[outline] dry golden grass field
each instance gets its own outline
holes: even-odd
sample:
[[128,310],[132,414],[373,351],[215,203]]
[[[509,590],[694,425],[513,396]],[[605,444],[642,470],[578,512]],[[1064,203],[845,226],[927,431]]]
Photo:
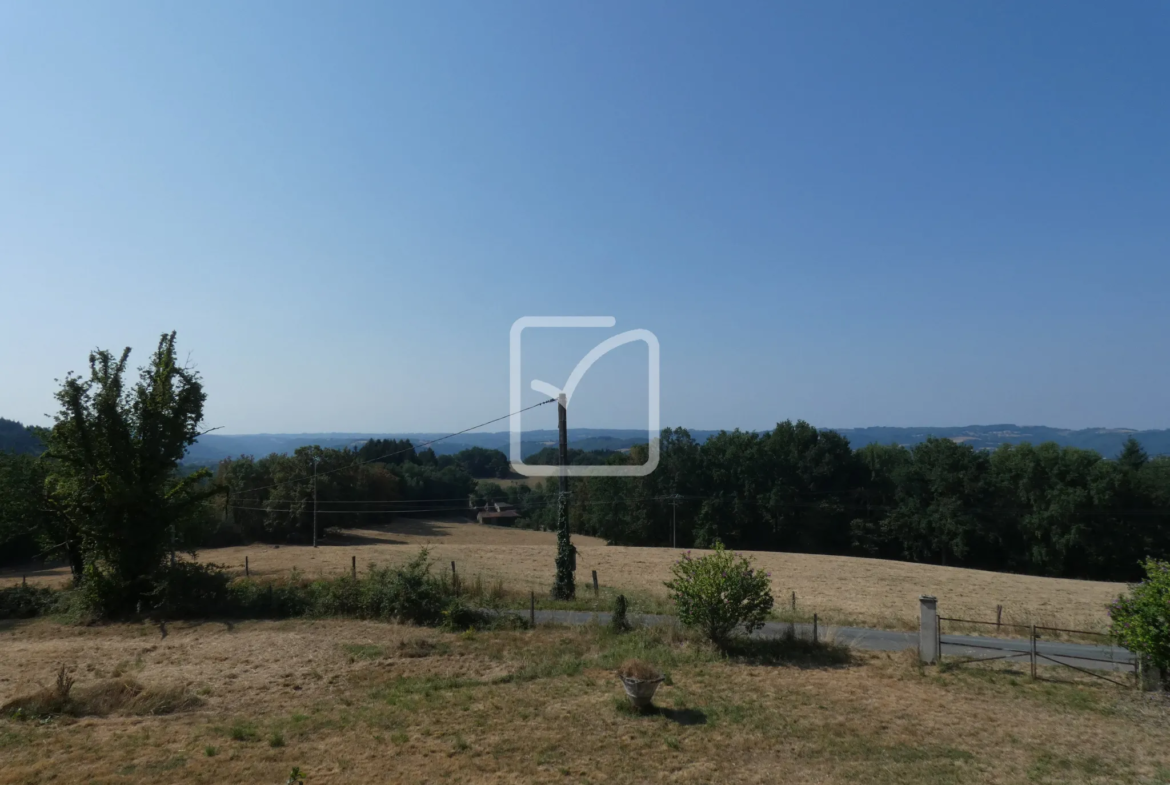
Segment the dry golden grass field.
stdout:
[[[189,624],[149,625],[68,626],[42,621],[0,622],[0,785],[51,783],[285,783],[293,766],[302,769],[306,783],[719,783],[1163,783],[1170,779],[1170,717],[1164,700],[1088,679],[1083,683],[1032,682],[1023,669],[919,670],[909,655],[779,648],[769,659],[727,659],[665,627],[617,636],[595,626],[458,634],[379,623],[341,620]],[[648,715],[631,714],[613,673],[617,664],[634,654],[662,668],[669,677]],[[58,666],[65,665],[77,701],[67,713],[46,720],[27,699],[43,686],[51,696]],[[171,697],[166,701],[94,704],[94,697],[138,692]]]
[[[939,597],[941,612],[948,616],[994,621],[996,605],[1004,605],[1004,620],[1101,631],[1108,622],[1104,607],[1126,589],[1123,584],[1034,577],[873,559],[752,551],[751,558],[770,573],[778,608],[787,608],[795,590],[799,612],[816,612],[829,623],[908,629],[917,627],[918,597],[926,593]],[[286,576],[294,567],[307,577],[347,572],[355,555],[360,570],[372,562],[384,564],[403,562],[425,545],[440,566],[448,568],[452,559],[461,577],[502,581],[509,590],[546,592],[552,580],[555,534],[459,522],[403,520],[379,529],[347,530],[337,542],[319,547],[255,545],[200,551],[199,560],[222,564],[242,575],[246,556],[254,577]],[[578,551],[578,582],[584,586],[595,569],[603,587],[650,596],[665,597],[664,583],[678,552],[662,548],[612,547],[595,538],[574,536]],[[28,575],[30,583],[62,583],[68,576],[63,568]],[[19,572],[0,573],[0,586],[21,581]]]

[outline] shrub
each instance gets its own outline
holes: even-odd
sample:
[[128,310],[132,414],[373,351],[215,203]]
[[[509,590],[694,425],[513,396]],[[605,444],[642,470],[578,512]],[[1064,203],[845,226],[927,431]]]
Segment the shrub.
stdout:
[[226,610],[229,598],[229,577],[220,565],[189,562],[179,562],[159,569],[154,582],[155,587],[149,596],[155,610],[168,618],[182,618],[205,617],[219,615]]
[[631,627],[627,617],[628,608],[628,604],[624,595],[618,595],[615,600],[614,610],[610,622],[610,627],[613,632],[620,634],[630,631]]
[[[260,582],[249,578],[233,580],[217,565],[183,562],[160,568],[150,579],[155,588],[144,597],[149,606],[134,608],[139,612],[153,612],[164,618],[210,618],[219,616],[275,619],[308,616],[362,618],[458,629],[515,626],[521,623],[513,614],[487,614],[469,605],[456,587],[443,578],[431,574],[429,554],[424,547],[413,560],[399,567],[372,567],[358,579],[348,576],[309,582],[295,572],[280,582]],[[0,619],[34,617],[52,612],[77,613],[84,618],[101,618],[103,609],[118,607],[125,595],[120,584],[96,569],[89,569],[79,590],[61,591],[24,585],[0,589]],[[491,590],[503,597],[502,583]]]
[[747,634],[761,627],[773,605],[769,575],[752,567],[748,560],[724,549],[718,542],[714,552],[700,558],[692,558],[689,552],[672,566],[673,579],[665,583],[677,608],[679,619],[684,625],[697,628],[709,639],[718,645],[725,645],[734,631],[742,626]]
[[[470,607],[458,596],[451,596],[442,612],[442,619],[441,626],[447,631],[469,630],[477,628],[482,629],[494,626],[495,619],[481,611]],[[495,617],[499,618],[512,619],[511,615]]]
[[449,606],[450,591],[444,582],[430,574],[430,558],[427,550],[423,548],[416,557],[406,564],[397,568],[382,568],[372,567],[364,583],[361,599],[361,615],[371,618],[390,619],[413,624],[433,626],[444,621],[444,612]]
[[238,580],[229,585],[225,612],[240,618],[289,618],[305,615],[309,608],[310,593],[294,576],[287,581],[279,584],[271,583],[260,583],[250,579]]
[[1143,564],[1146,574],[1145,580],[1131,587],[1128,595],[1121,596],[1109,606],[1112,636],[1117,643],[1135,653],[1149,658],[1152,665],[1161,669],[1164,675],[1170,673],[1170,563],[1154,559],[1147,559]]
[[24,619],[44,615],[54,611],[57,604],[57,593],[50,588],[25,585],[19,585],[0,589],[0,620],[9,619]]

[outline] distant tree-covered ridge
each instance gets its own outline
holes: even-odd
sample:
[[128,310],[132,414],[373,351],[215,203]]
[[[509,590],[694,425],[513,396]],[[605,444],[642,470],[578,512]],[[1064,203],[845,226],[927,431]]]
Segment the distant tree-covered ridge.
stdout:
[[0,418],[0,452],[6,452],[20,454],[40,452],[44,447],[31,428],[15,421]]
[[[953,427],[897,427],[829,428],[848,439],[855,450],[870,444],[895,444],[911,447],[930,438],[947,438],[969,445],[978,450],[995,450],[1002,444],[1036,444],[1052,442],[1060,446],[1094,450],[1107,457],[1117,456],[1128,438],[1135,438],[1150,456],[1170,455],[1170,430],[1137,430],[1121,428],[1062,429],[1045,426],[1022,426],[1006,424]],[[189,450],[186,462],[211,466],[223,458],[241,454],[266,455],[275,452],[291,454],[297,447],[312,445],[339,448],[359,448],[368,441],[411,441],[417,445],[449,435],[442,433],[361,434],[355,433],[227,435],[213,433],[202,437]],[[574,428],[569,429],[569,443],[574,449],[623,451],[648,440],[645,430]],[[473,446],[509,453],[509,432],[471,432],[437,442],[433,448],[437,455],[458,453]],[[556,447],[558,436],[556,431],[538,430],[524,432],[520,450],[524,459],[549,446]],[[701,444],[721,431],[689,429],[689,434]]]

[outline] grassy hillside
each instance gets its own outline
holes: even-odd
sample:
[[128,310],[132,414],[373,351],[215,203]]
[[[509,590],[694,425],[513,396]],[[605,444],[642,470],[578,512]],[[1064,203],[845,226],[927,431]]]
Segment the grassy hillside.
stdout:
[[[1004,605],[1004,620],[1095,630],[1107,625],[1105,606],[1124,590],[1124,584],[1046,578],[874,559],[758,551],[749,555],[770,573],[778,608],[790,607],[792,592],[796,592],[799,615],[817,614],[828,623],[908,629],[916,628],[919,596],[927,593],[939,597],[941,611],[948,616],[994,620],[996,605]],[[199,560],[225,565],[242,575],[246,556],[253,576],[278,577],[297,569],[302,575],[337,574],[349,571],[353,556],[361,568],[370,563],[398,563],[408,560],[424,545],[444,570],[455,560],[459,574],[470,580],[479,575],[487,582],[500,581],[517,592],[547,594],[553,575],[555,537],[553,533],[453,522],[402,519],[384,528],[349,531],[349,537],[326,547],[250,545],[200,551]],[[607,594],[620,591],[651,599],[666,597],[663,585],[680,553],[671,549],[608,546],[596,538],[573,536],[579,550],[577,575],[582,597],[595,569]],[[64,567],[29,576],[30,582],[55,584],[69,579]],[[0,574],[0,585],[19,582],[22,576],[11,571]]]

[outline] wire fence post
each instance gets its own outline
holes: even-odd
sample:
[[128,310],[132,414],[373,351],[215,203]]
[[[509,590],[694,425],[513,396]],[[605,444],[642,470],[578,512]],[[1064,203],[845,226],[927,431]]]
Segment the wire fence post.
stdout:
[[530,594],[530,626],[535,628],[535,593],[533,590]]
[[997,605],[996,614],[996,620],[997,634],[1000,630],[1001,626],[1003,606],[1001,605]]
[[941,617],[936,615],[935,630],[935,645],[937,653],[937,661],[940,666],[942,662],[941,635]]
[[247,555],[245,558],[245,576],[249,578],[250,574],[249,558]]
[[1034,681],[1037,676],[1037,664],[1036,625],[1032,624],[1030,628],[1030,649],[1031,671],[1031,677]]
[[356,580],[356,554],[351,557],[351,574],[353,579]]
[[813,634],[812,638],[815,645],[818,641],[818,615],[814,611],[813,618],[813,626],[812,628]]
[[592,579],[595,597],[599,597],[599,587],[597,571],[592,569]]

